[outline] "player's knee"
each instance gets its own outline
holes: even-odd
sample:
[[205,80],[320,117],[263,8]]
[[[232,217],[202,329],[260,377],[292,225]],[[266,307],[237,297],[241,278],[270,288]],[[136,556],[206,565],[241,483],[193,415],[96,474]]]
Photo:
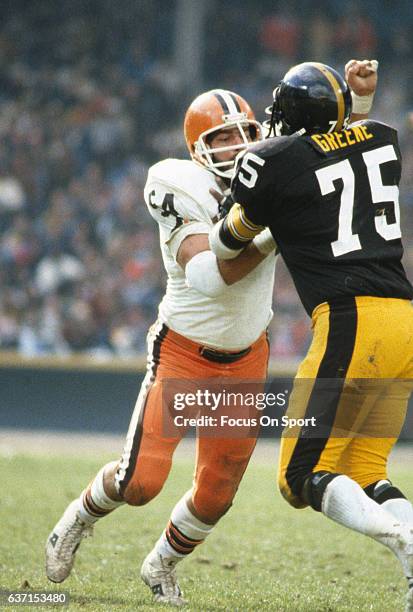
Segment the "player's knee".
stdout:
[[103,487],[104,491],[109,498],[115,501],[120,501],[123,499],[121,495],[117,486],[116,478],[116,474],[118,469],[119,463],[118,461],[114,461],[105,465],[103,469]]
[[278,486],[279,490],[284,499],[293,507],[297,509],[307,508],[308,504],[304,502],[299,496],[295,495],[285,482],[284,480],[278,480]]
[[382,504],[387,501],[391,499],[406,499],[405,495],[396,487],[388,480],[380,480],[371,484],[364,488],[365,493],[378,504]]
[[[302,499],[301,493],[306,478],[308,474],[308,470],[298,469],[291,465],[286,469],[280,468],[278,475],[278,487],[281,494],[286,501],[293,507],[297,509],[301,509],[307,507],[309,503]],[[288,480],[287,477],[287,470],[288,468]]]
[[322,502],[325,490],[330,482],[341,474],[324,471],[318,471],[310,474],[304,480],[300,497],[306,504],[311,506],[315,510],[320,512],[322,509]]
[[135,506],[142,506],[146,504],[158,495],[162,488],[164,483],[163,481],[155,480],[144,480],[134,479],[129,482],[122,495],[123,499],[127,504]]

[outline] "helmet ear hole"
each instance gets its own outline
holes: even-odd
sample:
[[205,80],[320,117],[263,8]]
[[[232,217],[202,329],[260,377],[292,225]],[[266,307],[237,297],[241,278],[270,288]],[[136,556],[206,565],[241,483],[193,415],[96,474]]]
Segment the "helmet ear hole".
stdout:
[[216,135],[216,133],[215,131],[210,133],[205,136],[205,142],[209,147],[211,143],[211,142]]
[[249,135],[252,141],[253,141],[257,140],[258,134],[257,126],[249,124],[248,129]]

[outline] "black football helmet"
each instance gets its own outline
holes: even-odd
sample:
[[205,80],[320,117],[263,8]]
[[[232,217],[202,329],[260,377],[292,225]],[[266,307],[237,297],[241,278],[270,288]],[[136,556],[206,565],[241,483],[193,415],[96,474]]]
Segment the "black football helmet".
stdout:
[[349,86],[341,75],[334,69],[324,64],[315,62],[307,62],[296,65],[289,70],[273,93],[273,104],[265,110],[272,118],[265,123],[269,129],[268,136],[275,135],[290,135],[297,132],[302,133],[328,132],[339,131],[347,126],[352,111],[352,100]]

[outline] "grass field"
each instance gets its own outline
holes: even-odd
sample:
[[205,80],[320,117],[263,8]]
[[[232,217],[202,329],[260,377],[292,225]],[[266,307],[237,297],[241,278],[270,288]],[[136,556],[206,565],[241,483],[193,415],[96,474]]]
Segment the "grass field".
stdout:
[[[248,469],[233,507],[204,545],[179,567],[181,585],[189,602],[188,610],[250,610],[306,612],[371,610],[381,612],[402,611],[405,585],[397,563],[390,552],[374,542],[337,526],[311,510],[295,511],[286,504],[275,490],[275,458],[270,460],[257,457]],[[140,563],[161,532],[173,504],[190,485],[193,461],[187,454],[177,458],[170,479],[158,498],[145,508],[123,507],[98,524],[93,538],[85,541],[80,548],[73,573],[63,585],[51,585],[44,576],[44,542],[50,530],[66,506],[110,456],[101,452],[98,458],[18,453],[0,457],[0,471],[3,483],[0,504],[0,589],[19,589],[24,585],[34,591],[63,590],[70,594],[70,610],[98,611],[127,610],[154,610],[150,592],[139,580]],[[391,473],[395,481],[412,497],[411,463],[395,458]],[[7,606],[6,610],[21,609]]]

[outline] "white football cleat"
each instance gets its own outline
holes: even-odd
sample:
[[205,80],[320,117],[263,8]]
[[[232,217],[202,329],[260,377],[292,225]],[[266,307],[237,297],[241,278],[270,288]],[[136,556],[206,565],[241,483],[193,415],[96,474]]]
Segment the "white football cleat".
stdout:
[[150,587],[154,596],[155,602],[174,606],[178,607],[186,605],[187,601],[182,597],[182,593],[177,581],[176,571],[175,569],[176,561],[164,557],[151,551],[144,561],[141,568],[141,577],[144,583]]
[[409,582],[409,588],[410,586],[406,599],[406,603],[405,612],[413,612],[413,580]]
[[93,525],[89,525],[80,520],[77,513],[79,500],[75,499],[67,508],[62,517],[56,525],[48,538],[46,545],[46,574],[49,580],[56,583],[63,582],[69,575],[73,566],[76,552],[83,537],[87,537],[93,534]]
[[386,545],[392,550],[399,560],[402,566],[404,574],[408,582],[409,590],[407,594],[405,612],[413,612],[413,525],[404,523],[396,526],[398,533],[390,535],[386,538],[387,540]]

